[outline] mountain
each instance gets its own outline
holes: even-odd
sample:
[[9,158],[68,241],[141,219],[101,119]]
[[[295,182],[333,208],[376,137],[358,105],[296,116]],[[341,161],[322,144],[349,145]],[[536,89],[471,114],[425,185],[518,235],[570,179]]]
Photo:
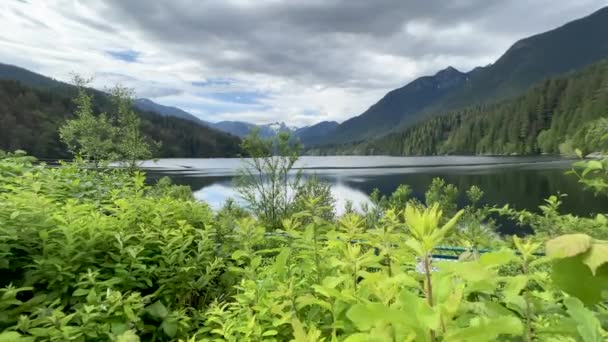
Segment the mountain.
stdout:
[[449,110],[477,103],[489,103],[519,95],[537,82],[557,75],[580,69],[608,57],[608,6],[588,16],[568,23],[558,28],[520,40],[513,45],[494,63],[486,67],[479,68],[464,86],[451,93],[434,106],[431,110]]
[[[0,150],[24,149],[38,158],[68,158],[69,154],[59,138],[58,128],[75,112],[72,99],[76,93],[76,87],[13,65],[0,64]],[[156,154],[159,157],[225,157],[236,156],[242,153],[239,138],[200,124],[193,124],[191,120],[159,114],[157,112],[135,108],[142,120],[142,130],[147,137],[162,143]],[[95,110],[99,112],[108,110],[111,105],[108,94],[90,88],[93,99]]]
[[465,83],[468,78],[467,74],[459,71],[452,67],[448,67],[432,76],[421,77],[401,88],[392,91],[387,94],[379,101],[362,114],[358,116],[345,121],[336,128],[323,142],[328,143],[339,143],[360,140],[385,134],[393,129],[405,120],[416,121],[416,114],[433,104],[454,89]]
[[608,106],[608,58],[580,70],[540,82],[521,95],[495,104],[477,105],[455,110],[414,125],[399,133],[393,133],[357,146],[350,146],[348,151],[342,148],[341,152],[372,154],[410,155],[477,154],[519,154],[554,153],[570,154],[575,147],[583,150],[585,154],[599,150],[600,142],[589,139],[589,130],[605,126]]
[[239,121],[222,121],[214,123],[210,123],[211,127],[231,134],[242,138],[250,134],[255,128],[259,129],[259,135],[264,138],[272,138],[279,132],[287,132],[291,133],[295,132],[298,128],[289,127],[283,122],[276,122],[264,125],[260,125]]
[[309,126],[300,128],[295,130],[294,135],[298,137],[303,145],[308,147],[317,145],[323,138],[327,136],[336,129],[340,125],[334,121],[323,121],[316,124]]
[[0,63],[0,80],[14,80],[19,81],[23,84],[32,87],[40,89],[52,89],[69,88],[71,85],[37,73],[28,70],[17,66]]
[[175,107],[161,105],[152,101],[152,100],[142,98],[134,100],[134,106],[140,110],[154,112],[164,116],[170,116],[180,118],[198,123],[203,125],[210,126],[210,123],[206,122],[191,114],[179,108]]
[[447,68],[432,76],[421,77],[401,88],[392,91],[362,114],[344,122],[322,141],[327,144],[352,142],[384,135],[402,129],[439,114],[472,105],[494,103],[523,93],[536,82],[560,74],[579,69],[608,57],[608,6],[586,17],[573,21],[553,30],[518,41],[512,46],[494,63],[485,67],[478,67],[467,73],[463,73],[453,68]]

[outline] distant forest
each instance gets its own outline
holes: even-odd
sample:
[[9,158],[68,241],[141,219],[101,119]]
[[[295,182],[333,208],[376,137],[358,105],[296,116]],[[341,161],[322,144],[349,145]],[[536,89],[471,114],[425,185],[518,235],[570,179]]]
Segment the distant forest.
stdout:
[[[65,145],[60,142],[58,128],[69,118],[73,117],[74,107],[72,99],[76,91],[69,86],[55,88],[35,89],[24,85],[17,81],[0,80],[0,150],[12,151],[20,148],[39,158],[58,159],[71,157]],[[138,111],[142,119],[142,129],[148,138],[161,143],[154,155],[161,158],[166,157],[226,157],[240,155],[240,139],[238,138],[180,118],[162,116],[152,112]],[[104,93],[93,90],[96,112],[104,111],[110,104]]]
[[608,61],[603,61],[575,73],[543,81],[527,91],[524,95],[495,104],[473,106],[433,116],[423,122],[401,132],[393,133],[371,141],[339,146],[328,147],[320,151],[310,150],[316,154],[370,154],[415,155],[474,154],[504,154],[571,153],[578,147],[592,153],[595,148],[594,142],[586,140],[588,131],[605,122],[597,119],[608,116]]

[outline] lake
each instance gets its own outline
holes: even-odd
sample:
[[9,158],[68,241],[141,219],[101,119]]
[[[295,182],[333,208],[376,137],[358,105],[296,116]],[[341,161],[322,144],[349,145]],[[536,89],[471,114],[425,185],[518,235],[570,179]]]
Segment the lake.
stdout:
[[[408,184],[413,190],[413,195],[421,200],[433,178],[440,177],[457,186],[462,193],[472,185],[478,185],[485,193],[483,203],[501,206],[508,203],[519,209],[536,210],[548,196],[560,193],[569,195],[563,199],[562,213],[585,215],[608,211],[608,199],[594,196],[591,192],[583,190],[574,176],[565,174],[573,161],[551,156],[522,157],[518,156],[450,156],[416,157],[352,156],[319,157],[303,156],[295,166],[306,175],[314,175],[332,185],[332,192],[337,201],[337,213],[342,212],[346,199],[358,204],[369,202],[368,195],[375,187],[383,194],[389,194],[401,184]],[[239,198],[233,187],[232,181],[242,164],[240,159],[163,159],[145,162],[143,166],[148,172],[150,178],[154,179],[167,175],[177,184],[190,185],[196,198],[207,203],[214,209],[220,208],[227,198]]]

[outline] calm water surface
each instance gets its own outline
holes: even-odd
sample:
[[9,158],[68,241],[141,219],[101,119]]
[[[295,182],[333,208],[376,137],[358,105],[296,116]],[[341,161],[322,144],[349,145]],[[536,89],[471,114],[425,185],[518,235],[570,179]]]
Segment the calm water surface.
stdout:
[[[503,205],[508,203],[519,209],[537,210],[543,199],[553,194],[564,193],[569,195],[563,200],[562,212],[580,215],[588,215],[600,212],[608,212],[608,200],[584,191],[573,176],[564,174],[570,167],[572,161],[549,156],[531,157],[447,156],[425,157],[345,156],[334,157],[302,157],[295,166],[306,175],[316,174],[319,178],[332,184],[332,192],[337,201],[337,212],[341,212],[347,199],[357,204],[368,202],[368,194],[376,187],[384,194],[390,194],[399,184],[407,184],[412,187],[415,196],[421,199],[433,178],[440,177],[457,186],[463,192],[472,185],[478,185],[485,193],[484,202],[493,205]],[[239,198],[233,187],[232,181],[242,164],[239,159],[162,159],[154,162],[146,162],[144,166],[152,179],[168,175],[178,184],[190,185],[197,199],[207,202],[213,208],[220,208],[227,198]]]

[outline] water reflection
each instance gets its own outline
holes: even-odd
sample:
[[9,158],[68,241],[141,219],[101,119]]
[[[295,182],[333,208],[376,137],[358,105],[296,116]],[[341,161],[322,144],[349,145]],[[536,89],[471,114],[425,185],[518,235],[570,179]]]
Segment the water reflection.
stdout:
[[[227,199],[233,199],[239,204],[244,206],[245,204],[234,187],[230,182],[222,182],[209,185],[193,192],[196,199],[207,203],[212,209],[217,210],[223,206]],[[361,210],[361,206],[365,204],[371,204],[369,197],[366,193],[341,183],[331,184],[331,192],[333,197],[336,201],[335,208],[336,215],[343,215],[348,200],[351,201],[355,210]]]
[[[337,213],[341,213],[347,200],[351,200],[358,207],[363,203],[369,203],[368,194],[376,187],[383,194],[390,194],[401,184],[407,184],[412,187],[414,196],[421,200],[433,178],[440,177],[457,186],[462,192],[473,185],[479,186],[485,193],[484,202],[493,205],[503,205],[508,203],[519,209],[536,210],[548,196],[560,193],[567,193],[561,212],[582,215],[587,215],[608,211],[608,200],[603,197],[596,197],[591,193],[583,190],[574,177],[564,173],[569,167],[571,161],[547,157],[427,157],[405,158],[377,157],[306,157],[298,164],[304,168],[306,174],[316,174],[320,179],[332,184],[332,193],[337,201]],[[238,200],[238,195],[232,185],[232,180],[240,164],[236,159],[189,159],[187,160],[159,160],[149,172],[151,178],[169,175],[176,183],[190,185],[195,193],[197,199],[207,202],[214,208],[220,208],[227,198]],[[459,201],[464,205],[464,194]]]

